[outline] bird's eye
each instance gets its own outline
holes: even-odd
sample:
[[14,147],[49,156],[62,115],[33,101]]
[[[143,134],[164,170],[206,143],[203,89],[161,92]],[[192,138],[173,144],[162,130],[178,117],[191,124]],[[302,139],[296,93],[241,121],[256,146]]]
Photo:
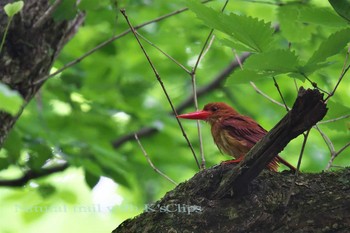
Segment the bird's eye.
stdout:
[[217,106],[213,106],[212,109],[213,113],[214,112],[218,110],[218,107]]

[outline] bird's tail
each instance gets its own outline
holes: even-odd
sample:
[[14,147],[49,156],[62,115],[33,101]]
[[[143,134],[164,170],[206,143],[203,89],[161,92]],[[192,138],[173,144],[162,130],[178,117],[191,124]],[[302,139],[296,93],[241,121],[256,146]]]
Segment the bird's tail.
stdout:
[[276,158],[277,158],[277,162],[280,163],[281,163],[286,166],[292,171],[295,172],[296,170],[296,168],[285,160],[278,155]]

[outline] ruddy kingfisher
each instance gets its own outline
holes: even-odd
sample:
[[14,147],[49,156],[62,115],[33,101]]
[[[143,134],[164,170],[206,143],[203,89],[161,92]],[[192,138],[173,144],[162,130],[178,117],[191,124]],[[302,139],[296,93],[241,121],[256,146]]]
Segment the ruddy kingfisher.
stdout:
[[[203,110],[186,114],[182,114],[177,116],[179,118],[202,120],[208,122],[211,126],[211,131],[214,141],[221,152],[223,152],[235,158],[234,160],[226,161],[222,163],[236,163],[240,162],[251,148],[262,138],[267,134],[267,131],[251,118],[240,114],[234,109],[228,105],[222,102],[208,103],[204,106]],[[268,170],[277,171],[279,163],[282,163],[295,172],[296,168],[278,155],[267,165]]]

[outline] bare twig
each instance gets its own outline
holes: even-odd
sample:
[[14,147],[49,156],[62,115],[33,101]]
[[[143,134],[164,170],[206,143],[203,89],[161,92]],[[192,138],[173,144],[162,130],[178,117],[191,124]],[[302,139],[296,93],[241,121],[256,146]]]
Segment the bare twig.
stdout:
[[346,56],[344,60],[344,64],[342,69],[341,74],[334,88],[325,100],[327,102],[329,98],[331,98],[334,94],[343,78],[349,69],[350,67],[350,65],[346,66],[349,56],[350,50],[350,45],[346,54]]
[[348,147],[350,146],[350,142],[349,142],[345,145],[338,151],[333,154],[332,154],[331,158],[328,163],[325,169],[325,170],[329,170],[332,165],[333,162],[336,157],[341,153]]
[[308,78],[306,74],[302,73],[302,76],[309,82],[310,82],[311,85],[315,88],[316,88],[322,92],[328,95],[329,97],[330,93],[328,93],[328,92],[324,90],[319,87],[318,87],[317,83],[312,81],[312,80]]
[[[136,40],[145,56],[151,67],[156,77],[156,78],[160,85],[170,105],[173,112],[176,116],[178,115],[174,106],[167,92],[163,82],[159,74],[148,55],[138,37],[134,27],[131,24],[126,14],[125,9],[120,10],[128,24],[135,37]],[[187,136],[179,119],[177,118],[176,118],[183,135],[187,142],[192,152],[194,158],[199,169],[200,169],[200,166],[191,143],[190,142]]]
[[333,144],[329,138],[318,126],[319,123],[317,123],[314,127],[320,134],[324,140],[332,156],[335,152],[335,149]]
[[172,61],[177,65],[183,69],[186,73],[191,74],[191,71],[189,70],[183,65],[168,54],[161,49],[156,45],[143,36],[138,32],[136,32],[139,37],[141,38],[156,49]]
[[340,120],[345,119],[350,117],[350,114],[346,114],[348,115],[341,116],[333,119],[322,121],[321,121],[317,124],[322,124],[335,122]]
[[[250,81],[251,86],[253,87],[256,92],[272,102],[282,107],[283,107],[287,106],[275,100],[266,94],[258,88],[254,82]],[[237,54],[235,50],[234,52],[235,56],[241,69],[242,71],[243,69],[243,64],[240,58]],[[287,107],[288,109],[288,106]]]
[[278,105],[282,107],[285,107],[285,105],[275,100],[266,94],[257,87],[254,82],[250,82],[251,86],[254,88],[256,92],[272,102],[273,103]]
[[[194,66],[191,73],[192,84],[193,94],[193,98],[195,106],[195,108],[198,112],[198,106],[196,80],[196,72],[200,62],[205,55],[209,50],[215,37],[216,36],[212,36],[214,29],[211,29],[198,56],[198,57]],[[197,128],[199,140],[200,147],[201,163],[201,168],[205,170],[205,159],[203,146],[203,142],[201,132],[200,123],[198,119],[197,122]],[[226,7],[228,3],[228,0],[226,0],[226,1],[221,11],[223,12]]]
[[304,138],[300,153],[298,161],[296,170],[295,172],[293,181],[291,185],[285,201],[284,206],[287,207],[291,197],[293,193],[293,192],[299,172],[302,159],[302,158],[305,148],[309,133],[311,129],[310,129],[304,134]]
[[159,174],[172,183],[176,185],[178,185],[177,183],[165,174],[162,172],[156,167],[155,166],[152,162],[150,158],[145,150],[138,137],[137,134],[134,134],[134,136],[146,159],[149,164],[153,169],[155,172]]
[[289,111],[289,107],[288,107],[284,98],[282,94],[278,84],[274,76],[273,78],[274,84],[277,89],[278,92],[283,102],[285,108],[287,112]]
[[61,3],[63,1],[61,0],[56,0],[48,9],[33,25],[33,28],[36,29],[40,28],[52,15],[53,13]]

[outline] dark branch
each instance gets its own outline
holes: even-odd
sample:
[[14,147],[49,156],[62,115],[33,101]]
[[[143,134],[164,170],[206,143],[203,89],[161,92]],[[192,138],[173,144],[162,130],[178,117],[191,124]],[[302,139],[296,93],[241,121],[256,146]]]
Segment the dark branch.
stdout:
[[69,167],[68,163],[63,163],[65,164],[57,165],[54,167],[49,168],[45,169],[42,169],[38,171],[30,170],[26,171],[21,177],[15,179],[5,180],[0,180],[0,186],[15,187],[21,187],[27,183],[29,181],[33,179],[44,177],[55,173],[63,171]]

